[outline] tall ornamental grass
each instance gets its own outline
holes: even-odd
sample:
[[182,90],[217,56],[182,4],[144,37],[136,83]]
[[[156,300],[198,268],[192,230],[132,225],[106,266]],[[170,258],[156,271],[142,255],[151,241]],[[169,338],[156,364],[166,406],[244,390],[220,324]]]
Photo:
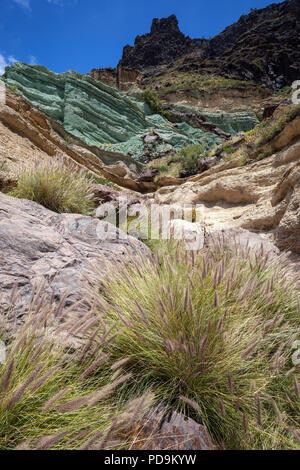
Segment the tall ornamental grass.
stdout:
[[89,215],[95,207],[95,203],[93,200],[92,183],[80,169],[71,160],[61,156],[49,156],[43,155],[40,159],[36,158],[25,166],[21,168],[19,172],[17,186],[9,194],[15,197],[34,201],[55,212],[62,213],[75,213]]
[[231,449],[300,449],[299,431],[300,427],[300,398],[299,393],[300,369],[292,364],[293,344],[300,335],[299,305],[289,272],[282,261],[278,263],[263,252],[245,250],[233,252],[219,245],[199,253],[187,252],[178,247],[176,252],[161,254],[152,260],[131,261],[122,269],[110,271],[105,284],[104,298],[102,292],[95,294],[101,305],[99,310],[107,327],[120,332],[105,350],[113,361],[126,360],[125,370],[133,376],[128,388],[129,397],[151,387],[157,400],[190,415],[195,419],[203,421],[219,446]]

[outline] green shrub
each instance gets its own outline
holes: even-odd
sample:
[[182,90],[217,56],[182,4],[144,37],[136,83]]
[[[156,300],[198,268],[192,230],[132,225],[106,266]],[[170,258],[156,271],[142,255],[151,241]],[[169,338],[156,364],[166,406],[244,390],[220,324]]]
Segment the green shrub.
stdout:
[[88,180],[92,182],[94,184],[99,184],[113,188],[117,190],[116,184],[115,186],[111,181],[104,179],[106,178],[99,177],[95,177],[93,174],[89,173],[86,176]]
[[224,151],[228,154],[233,154],[235,152],[235,148],[233,147],[224,147]]
[[264,72],[264,68],[263,63],[261,58],[257,58],[252,61],[253,65],[255,65],[256,69],[260,72],[262,73]]
[[53,211],[60,213],[71,213],[90,214],[95,205],[92,194],[92,183],[88,180],[83,172],[70,160],[64,157],[60,156],[51,157],[42,155],[40,159],[36,159],[24,167],[20,169],[17,186],[9,194],[15,197],[34,201]]
[[290,95],[292,91],[292,87],[287,85],[287,86],[284,87],[275,93],[278,96],[283,96],[285,97]]
[[197,144],[197,145],[193,145],[185,148],[180,152],[181,160],[180,159],[182,169],[185,170],[195,173],[197,173],[197,172],[199,168],[199,161],[207,156],[207,152],[202,144]]
[[0,160],[0,172],[1,172],[5,171],[6,167],[7,160],[6,162],[6,160],[2,160],[1,162]]
[[[197,420],[200,416],[218,444],[224,443],[227,449],[300,449],[296,438],[300,423],[299,368],[293,370],[292,357],[292,344],[300,335],[300,326],[296,295],[290,288],[290,280],[286,272],[266,256],[245,252],[242,257],[236,251],[232,253],[216,246],[211,251],[197,254],[178,249],[172,257],[165,253],[155,261],[143,259],[140,264],[133,260],[118,272],[113,268],[108,274],[104,293],[105,303],[100,311],[105,312],[106,327],[120,332],[114,342],[105,349],[113,361],[127,359],[125,370],[133,375],[126,392],[130,395],[151,387],[159,403],[163,402],[188,414]],[[104,301],[100,294],[100,302]]]
[[161,115],[167,119],[171,118],[170,117],[170,113],[166,110],[163,109],[163,107],[162,102],[150,91],[152,90],[147,89],[144,93],[144,99],[151,109],[153,113]]

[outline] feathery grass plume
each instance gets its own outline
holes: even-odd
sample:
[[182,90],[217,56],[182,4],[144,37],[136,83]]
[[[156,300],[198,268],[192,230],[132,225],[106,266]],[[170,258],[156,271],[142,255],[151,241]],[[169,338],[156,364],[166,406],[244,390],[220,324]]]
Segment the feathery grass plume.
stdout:
[[214,307],[216,308],[218,307],[220,303],[218,293],[219,292],[215,291],[214,296]]
[[223,402],[222,399],[219,399],[219,404],[221,412],[222,417],[225,418],[226,418],[226,410]]
[[[91,369],[94,367],[93,358],[84,358],[82,362],[78,362],[78,355],[65,347],[59,336],[49,333],[55,331],[56,324],[55,309],[52,309],[47,328],[39,322],[33,323],[30,314],[23,326],[21,325],[15,337],[7,346],[7,363],[0,366],[0,450],[18,449],[23,450],[36,449],[40,450],[51,449],[78,449],[84,445],[88,436],[92,437],[97,433],[104,435],[118,416],[123,415],[128,400],[122,400],[117,396],[108,398],[109,394],[119,394],[116,390],[117,386],[123,384],[128,377],[120,377],[116,382],[112,383],[111,363],[104,367],[104,353],[97,351],[98,359],[103,354],[101,361],[101,374],[95,374],[90,378]],[[115,445],[123,448],[130,447],[135,438],[134,434],[124,435],[124,440],[114,441]],[[66,403],[73,403],[63,413],[58,411],[63,398]],[[40,308],[41,317],[48,316],[49,310],[46,304]],[[97,400],[93,407],[81,406],[83,402],[89,404],[92,399]],[[118,430],[123,433],[124,425]],[[106,400],[100,401],[102,395]],[[91,368],[87,371],[89,364]]]
[[256,397],[257,405],[257,422],[259,426],[262,426],[262,411],[261,400],[259,396]]
[[274,409],[276,415],[276,419],[278,422],[279,423],[283,423],[283,417],[275,400],[273,399],[272,398],[271,402]]
[[190,406],[192,408],[198,412],[200,414],[201,414],[201,410],[199,406],[195,401],[191,400],[188,398],[181,396],[180,399]]
[[243,354],[243,358],[246,358],[254,352],[255,352],[260,342],[261,341],[257,341],[255,342],[247,349],[246,350]]
[[55,212],[62,213],[73,213],[90,214],[95,207],[95,202],[93,201],[92,182],[86,177],[84,172],[79,165],[74,162],[70,159],[62,155],[52,156],[43,155],[41,158],[37,158],[31,162],[26,161],[26,167],[20,167],[19,171],[17,187],[10,192],[10,195],[19,198],[32,200]]
[[30,388],[31,393],[35,392],[37,390],[42,386],[43,386],[48,379],[54,374],[54,372],[58,370],[59,366],[56,365],[49,369],[44,375],[34,382]]
[[25,441],[20,444],[14,448],[14,450],[19,451],[26,451],[30,450],[30,444],[33,442],[31,441],[33,440],[29,439]]
[[[284,376],[290,368],[289,361],[291,356],[287,341],[296,332],[300,333],[299,317],[297,311],[296,292],[292,284],[284,288],[280,284],[286,268],[275,261],[250,254],[245,258],[242,250],[233,251],[224,249],[221,243],[217,247],[196,252],[193,258],[178,245],[173,255],[167,250],[156,255],[156,265],[145,259],[138,272],[130,262],[117,272],[112,269],[104,280],[99,278],[99,283],[94,283],[94,293],[106,301],[105,308],[107,312],[104,320],[108,328],[117,323],[124,325],[123,332],[108,345],[103,346],[103,352],[110,355],[108,363],[112,364],[126,357],[135,358],[123,367],[131,371],[132,377],[124,386],[122,393],[129,398],[140,390],[151,387],[159,400],[182,411],[184,407],[180,396],[195,401],[201,410],[201,418],[217,442],[224,442],[227,449],[276,448],[289,448],[295,445],[289,436],[281,434],[270,407],[261,407],[261,418],[266,429],[277,429],[274,435],[257,428],[257,394],[261,397],[280,395],[279,403],[286,403],[287,409],[291,407],[281,381],[291,382],[293,378]],[[270,370],[270,357],[284,344],[279,357],[280,365],[276,370]],[[241,411],[248,416],[247,435],[240,433]],[[150,325],[145,324],[140,308],[146,313]],[[268,292],[262,295],[263,290],[270,279]],[[273,321],[271,329],[264,329],[268,321]],[[294,410],[289,415],[292,424],[295,414]],[[284,315],[284,323],[279,324],[279,318]],[[224,407],[220,414],[220,399]],[[214,275],[218,286],[214,289]],[[101,281],[102,293],[97,289]],[[124,321],[120,321],[120,311]],[[129,276],[132,283],[126,282]],[[278,274],[274,277],[274,268]]]
[[97,433],[87,442],[79,449],[84,451],[92,449],[94,444],[98,441],[99,441],[99,439],[103,438],[103,433],[102,429],[101,431]]
[[228,372],[228,387],[229,391],[233,396],[234,392],[234,388],[232,376],[230,372]]
[[113,392],[115,388],[127,381],[129,380],[132,375],[130,373],[121,377],[98,392],[97,392],[92,396],[90,402],[89,400],[88,406],[91,407],[95,406],[99,401]]
[[104,450],[106,447],[108,443],[110,437],[113,433],[118,428],[117,419],[115,419],[115,420],[107,431],[103,437],[101,442],[100,442],[99,446],[96,447],[95,450]]
[[66,432],[61,432],[51,436],[47,436],[40,439],[35,443],[35,450],[39,450],[41,451],[46,450],[50,448],[65,437],[69,433],[65,431]]
[[13,394],[6,406],[7,409],[9,409],[17,403],[21,398],[23,394],[26,390],[30,384],[36,377],[42,369],[42,366],[38,366],[37,368]]
[[297,378],[294,374],[293,378],[294,386],[297,399],[300,399],[300,391],[299,384],[297,380]]
[[14,364],[14,357],[10,362],[5,372],[2,377],[1,384],[2,392],[5,393],[7,389],[12,375]]
[[43,407],[43,411],[47,411],[53,407],[60,399],[70,391],[70,387],[64,388],[66,389],[61,390],[48,401]]
[[118,361],[114,364],[111,366],[111,370],[115,371],[116,369],[120,369],[123,365],[127,364],[132,358],[131,357],[127,357],[127,358],[122,359]]
[[55,314],[56,317],[60,317],[64,308],[66,304],[67,299],[69,295],[69,289],[64,289],[66,290],[62,293],[60,301],[56,309]]
[[240,410],[241,405],[241,401],[238,397],[235,401],[234,406],[236,412]]
[[79,380],[83,381],[87,379],[92,373],[101,367],[104,362],[108,359],[108,355],[103,355],[101,358],[95,361],[88,367],[83,371],[79,378]]
[[246,434],[248,431],[248,418],[246,412],[243,412],[243,429]]

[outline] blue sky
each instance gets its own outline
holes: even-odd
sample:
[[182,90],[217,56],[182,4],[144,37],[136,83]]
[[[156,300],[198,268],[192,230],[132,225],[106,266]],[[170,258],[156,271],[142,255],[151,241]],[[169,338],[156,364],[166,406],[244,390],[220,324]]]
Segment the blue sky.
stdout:
[[16,60],[44,65],[48,68],[59,73],[70,69],[85,73],[93,68],[115,66],[121,57],[123,45],[133,44],[136,35],[149,32],[152,19],[156,17],[163,17],[176,13],[181,30],[192,38],[211,37],[219,33],[227,26],[238,20],[241,15],[249,13],[250,8],[263,8],[271,3],[278,3],[282,1],[258,0],[146,0],[0,0],[0,74],[3,73],[4,66]]

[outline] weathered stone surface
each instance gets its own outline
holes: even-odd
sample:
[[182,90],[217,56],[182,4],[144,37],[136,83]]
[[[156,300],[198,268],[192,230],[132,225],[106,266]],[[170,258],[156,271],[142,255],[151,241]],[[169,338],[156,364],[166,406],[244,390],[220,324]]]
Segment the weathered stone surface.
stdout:
[[143,450],[180,450],[184,451],[203,450],[209,451],[216,450],[216,448],[208,432],[206,427],[183,415],[174,411],[169,419],[165,419],[163,412],[151,413],[144,426],[142,435],[145,435],[145,443],[142,447]]
[[176,219],[169,222],[168,229],[170,233],[170,237],[176,240],[182,240],[186,242],[186,249],[193,251],[201,250],[204,245],[206,232],[205,228],[202,224],[198,223],[194,223],[179,219]]
[[98,204],[100,205],[108,203],[114,207],[117,214],[124,207],[128,208],[133,205],[141,203],[141,199],[139,197],[138,193],[134,193],[129,191],[125,192],[120,192],[106,186],[99,184],[94,184],[93,187],[93,191],[94,197]]
[[138,180],[140,182],[153,182],[155,178],[159,172],[156,168],[150,167],[149,167],[145,169],[139,177]]
[[209,230],[216,230],[232,228],[241,228],[260,233],[275,243],[278,247],[300,253],[300,187],[299,183],[300,145],[300,119],[296,118],[286,126],[284,130],[271,143],[274,154],[268,158],[240,167],[239,158],[214,166],[204,173],[190,178],[182,185],[176,188],[172,187],[162,187],[153,195],[146,196],[156,203],[181,205],[186,204],[198,204],[202,215],[202,220]]
[[91,70],[88,75],[110,86],[117,88],[122,91],[127,91],[134,87],[142,87],[143,74],[137,70],[119,66],[116,69],[110,68],[103,69],[103,68]]
[[10,298],[15,284],[19,291],[13,313],[15,318],[24,314],[27,310],[33,286],[45,280],[45,290],[49,295],[53,294],[58,301],[66,289],[68,290],[67,304],[71,305],[83,295],[87,277],[92,274],[93,266],[100,266],[105,273],[105,263],[113,262],[116,270],[121,262],[128,260],[128,256],[150,256],[151,252],[145,245],[131,237],[124,239],[116,239],[116,234],[120,232],[113,226],[108,224],[108,234],[106,240],[99,239],[97,229],[107,223],[94,218],[73,214],[56,214],[31,201],[19,200],[0,193],[0,315],[7,315],[11,306]]
[[222,230],[213,232],[207,232],[205,238],[205,244],[213,246],[216,245],[220,245],[229,249],[236,253],[240,251],[244,253],[259,253],[272,255],[277,257],[280,253],[280,250],[272,243],[266,240],[257,234],[248,231],[235,229],[226,229]]
[[17,182],[17,180],[11,177],[4,173],[0,172],[0,191],[4,192],[9,190],[16,186]]

